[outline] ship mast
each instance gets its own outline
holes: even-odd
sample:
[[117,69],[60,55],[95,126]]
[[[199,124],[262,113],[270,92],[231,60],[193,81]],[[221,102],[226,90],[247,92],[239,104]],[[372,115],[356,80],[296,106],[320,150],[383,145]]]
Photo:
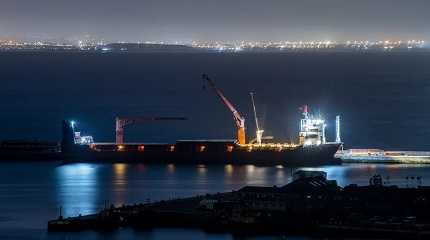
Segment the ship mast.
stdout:
[[264,130],[260,129],[259,126],[257,114],[255,104],[254,98],[254,94],[255,93],[251,92],[250,93],[253,109],[254,115],[256,127],[256,141],[258,145],[261,145],[262,141],[262,137]]
[[223,103],[229,110],[232,114],[236,125],[237,131],[237,140],[239,144],[246,144],[245,131],[245,120],[236,109],[233,105],[224,95],[221,90],[217,88],[214,82],[210,79],[208,75],[204,74],[202,76],[203,80],[206,80],[211,88],[212,88]]

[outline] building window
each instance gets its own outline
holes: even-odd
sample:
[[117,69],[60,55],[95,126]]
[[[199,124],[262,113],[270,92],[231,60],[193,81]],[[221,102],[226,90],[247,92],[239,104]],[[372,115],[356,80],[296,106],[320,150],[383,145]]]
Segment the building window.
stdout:
[[145,148],[145,146],[144,145],[140,145],[139,147],[138,145],[138,151],[143,152]]

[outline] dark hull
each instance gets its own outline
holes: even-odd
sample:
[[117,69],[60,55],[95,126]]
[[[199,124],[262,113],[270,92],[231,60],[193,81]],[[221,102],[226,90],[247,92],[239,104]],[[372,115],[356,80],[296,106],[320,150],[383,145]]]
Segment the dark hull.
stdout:
[[88,148],[82,149],[62,154],[65,160],[71,162],[124,162],[147,163],[176,164],[238,164],[273,165],[293,165],[302,166],[315,165],[338,164],[342,162],[338,159],[334,158],[334,155],[339,148],[339,144],[325,144],[320,146],[308,147],[298,147],[291,149],[280,151],[273,150],[247,151],[245,149],[237,148],[230,152],[224,151],[199,152],[193,151],[176,152],[162,151],[147,152],[131,151],[94,151]]

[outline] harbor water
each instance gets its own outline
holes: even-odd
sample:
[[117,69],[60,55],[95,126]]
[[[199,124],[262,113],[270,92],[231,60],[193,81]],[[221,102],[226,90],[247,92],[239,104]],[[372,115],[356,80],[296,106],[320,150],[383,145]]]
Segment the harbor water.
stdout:
[[[88,239],[132,239],[136,238],[151,239],[193,239],[233,239],[237,237],[229,234],[211,234],[198,230],[176,229],[155,229],[151,231],[142,232],[131,229],[124,229],[107,233],[94,232],[90,231],[77,233],[47,233],[46,228],[47,221],[58,217],[60,206],[64,216],[95,213],[106,205],[113,204],[117,206],[124,204],[130,204],[191,196],[199,194],[222,192],[236,190],[246,185],[269,186],[281,186],[291,181],[293,169],[279,166],[269,167],[262,167],[251,165],[238,166],[228,165],[187,165],[155,165],[133,164],[93,164],[85,163],[63,164],[59,162],[1,162],[0,168],[0,239],[79,239],[84,237]],[[347,164],[340,166],[326,166],[311,168],[302,168],[306,170],[321,170],[327,172],[329,179],[336,180],[340,186],[344,186],[352,183],[362,185],[368,184],[369,178],[375,174],[381,174],[386,184],[402,186],[430,185],[430,165],[372,164]],[[276,239],[281,236],[274,236],[269,238],[249,237],[249,239]],[[304,237],[291,237],[298,240]],[[422,177],[418,181],[416,177]]]
[[[83,133],[92,135],[98,143],[115,141],[115,116],[186,116],[188,121],[161,123],[153,122],[125,129],[125,142],[173,142],[177,139],[220,139],[233,138],[236,130],[230,114],[212,92],[202,89],[201,73],[209,74],[247,120],[246,127],[249,140],[253,138],[255,129],[249,91],[255,92],[262,127],[266,136],[274,136],[276,140],[287,142],[297,139],[301,115],[298,107],[308,104],[313,113],[322,115],[327,121],[327,141],[334,141],[334,120],[336,115],[341,115],[341,135],[346,148],[375,148],[389,150],[430,151],[430,119],[430,54],[426,53],[356,53],[225,54],[114,54],[68,53],[0,53],[1,76],[0,101],[0,139],[34,139],[57,141],[61,138],[61,119],[76,120]],[[200,166],[121,164],[96,164],[80,163],[63,165],[59,162],[6,162],[0,162],[0,239],[68,239],[245,239],[231,234],[209,234],[198,230],[164,229],[142,232],[126,229],[108,233],[93,232],[71,233],[46,233],[46,221],[58,217],[60,206],[64,216],[93,213],[107,205],[129,204],[218,192],[236,190],[246,185],[282,185],[290,182],[293,169],[280,167],[234,166]],[[340,166],[330,166],[310,169],[327,171],[329,179],[333,179],[343,186],[352,183],[364,185],[372,175],[380,173],[387,184],[403,186],[430,185],[430,165],[380,164],[349,164]],[[277,236],[251,239],[276,239],[281,238]]]

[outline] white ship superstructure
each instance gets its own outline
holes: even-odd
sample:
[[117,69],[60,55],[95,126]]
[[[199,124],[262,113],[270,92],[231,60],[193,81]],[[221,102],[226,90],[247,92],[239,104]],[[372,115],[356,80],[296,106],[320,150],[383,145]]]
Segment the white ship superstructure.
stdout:
[[308,107],[305,105],[303,108],[303,114],[304,118],[300,121],[299,144],[306,146],[311,146],[318,145],[326,143],[325,130],[326,125],[325,120],[319,117],[315,117],[308,112]]

